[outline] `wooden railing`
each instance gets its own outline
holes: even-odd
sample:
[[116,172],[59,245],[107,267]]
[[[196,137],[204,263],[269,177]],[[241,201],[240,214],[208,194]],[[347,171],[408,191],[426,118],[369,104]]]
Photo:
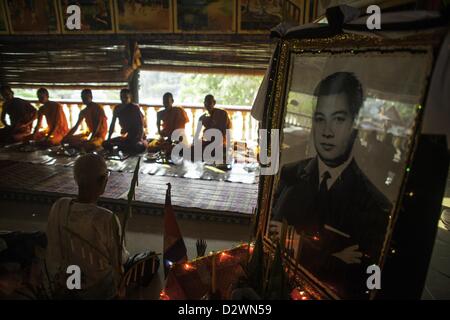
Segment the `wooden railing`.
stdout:
[[[256,146],[257,140],[258,121],[252,118],[250,112],[252,107],[238,106],[216,106],[227,111],[233,124],[231,140],[235,141],[246,142],[251,146]],[[164,108],[162,105],[154,105],[140,104],[141,109],[145,117],[145,132],[149,138],[157,137],[156,117],[156,113]],[[189,118],[189,123],[186,124],[186,135],[191,142],[197,128],[198,120],[205,112],[204,106],[196,105],[182,105]],[[78,118],[79,112],[85,107],[81,102],[57,101],[63,105],[67,120],[70,127],[74,126]],[[105,102],[96,102],[103,106],[105,112],[108,119],[108,127],[112,119],[113,110],[117,103]],[[116,121],[115,134],[119,134],[120,130],[118,122]],[[84,122],[78,132],[86,131],[86,125]],[[40,104],[36,101],[31,101],[38,109]],[[45,121],[42,125],[46,126]]]
[[292,125],[298,127],[300,127],[306,129],[311,129],[312,123],[312,119],[311,115],[309,115],[302,113],[293,112],[291,111],[287,111],[286,114],[285,121],[285,125]]

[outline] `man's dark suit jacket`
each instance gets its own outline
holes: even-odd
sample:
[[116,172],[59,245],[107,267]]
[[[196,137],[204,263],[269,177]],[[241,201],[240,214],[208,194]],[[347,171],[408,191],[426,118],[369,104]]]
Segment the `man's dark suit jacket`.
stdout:
[[[391,204],[384,195],[380,193],[359,168],[355,160],[351,161],[328,191],[326,198],[319,198],[319,183],[318,162],[317,157],[282,166],[279,186],[275,195],[272,213],[272,220],[278,220],[287,219],[289,225],[293,225],[299,234],[303,234],[305,240],[301,250],[300,263],[324,282],[328,284],[345,297],[351,297],[358,298],[366,292],[367,266],[377,263],[385,236]],[[347,264],[331,255],[357,243],[363,255],[362,264]],[[325,224],[330,226],[350,236],[349,238],[323,228]]]

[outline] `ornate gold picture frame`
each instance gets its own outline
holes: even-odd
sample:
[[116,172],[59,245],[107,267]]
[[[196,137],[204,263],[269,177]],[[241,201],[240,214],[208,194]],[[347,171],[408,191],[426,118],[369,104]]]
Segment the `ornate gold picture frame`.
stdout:
[[[390,247],[391,234],[405,193],[404,188],[413,156],[422,116],[428,78],[433,64],[433,48],[440,42],[438,37],[412,37],[404,39],[386,40],[356,35],[339,35],[334,38],[294,40],[281,40],[275,62],[275,74],[264,121],[264,129],[280,129],[280,169],[275,176],[263,176],[260,182],[258,231],[263,235],[266,248],[272,253],[280,237],[285,267],[292,282],[306,289],[310,295],[318,299],[339,299],[343,298],[370,299],[375,298],[376,290],[364,289],[365,284],[352,278],[338,280],[336,274],[354,274],[358,268],[345,268],[356,265],[365,268],[369,263],[378,265],[382,269],[386,255]],[[344,185],[348,177],[356,185],[369,187],[358,196],[365,201],[376,203],[371,209],[338,210],[339,202],[318,200],[322,196]],[[375,163],[369,158],[388,147],[394,153],[392,162],[384,160],[385,167]],[[350,112],[338,119],[332,115],[333,108],[352,105],[349,100],[360,106],[354,113]],[[343,212],[349,213],[348,223],[326,225],[330,214],[337,216]],[[348,135],[343,134],[341,150],[335,133],[339,131],[335,125],[349,120]],[[325,191],[321,193],[320,181],[323,176],[320,164],[336,175],[331,185],[328,180],[322,181]],[[339,195],[339,201],[350,203],[359,197],[344,187]],[[304,170],[307,164],[316,168],[311,175],[316,183],[314,187],[301,182],[308,170]],[[356,218],[365,210],[376,214],[367,215],[375,225],[378,221],[381,229],[369,228],[365,218]],[[313,254],[319,254],[335,272],[320,271],[323,265],[307,264],[312,261],[322,261]],[[342,94],[340,87],[361,88],[362,94]],[[274,234],[273,216],[276,211],[281,217]],[[329,123],[326,134],[319,130],[323,123]],[[372,233],[376,238],[363,241],[364,235]],[[320,209],[319,203],[331,203],[330,208]],[[348,283],[358,283],[358,288],[348,288]],[[352,177],[348,172],[353,170],[361,180]],[[360,208],[356,203],[345,208]],[[303,151],[288,153],[289,148]],[[333,159],[343,159],[334,166]],[[356,226],[350,227],[353,221],[359,221]],[[351,251],[350,259],[342,257],[347,254]],[[338,96],[347,97],[339,102]],[[378,248],[370,251],[369,246]],[[378,142],[368,139],[375,137]],[[295,144],[302,139],[303,144]],[[323,133],[325,141],[320,140]],[[385,179],[377,180],[379,175]],[[385,145],[381,141],[387,138]],[[307,193],[307,199],[301,199]],[[320,218],[315,219],[315,212]]]

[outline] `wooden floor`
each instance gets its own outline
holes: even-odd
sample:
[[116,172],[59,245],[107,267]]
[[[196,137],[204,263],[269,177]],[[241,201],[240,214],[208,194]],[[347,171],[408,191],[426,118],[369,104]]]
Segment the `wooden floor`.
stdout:
[[[139,183],[136,192],[136,211],[146,214],[160,214],[164,203],[167,183],[172,183],[172,202],[177,213],[187,218],[199,220],[210,220],[237,223],[248,223],[256,206],[258,189],[259,169],[255,163],[238,163],[233,165],[231,170],[225,171],[200,163],[185,162],[181,165],[171,165],[148,162],[143,159],[140,166]],[[8,200],[50,203],[59,197],[67,195],[72,196],[76,194],[77,189],[72,176],[75,157],[55,156],[47,151],[21,152],[8,149],[0,149],[0,189],[2,198]],[[108,167],[112,172],[104,195],[101,200],[101,204],[112,209],[125,205],[133,171],[136,165],[137,157],[121,160],[107,160]]]

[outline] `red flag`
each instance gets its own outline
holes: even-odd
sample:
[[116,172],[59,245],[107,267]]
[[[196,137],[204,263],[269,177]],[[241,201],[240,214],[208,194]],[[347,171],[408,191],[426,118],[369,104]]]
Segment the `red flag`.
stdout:
[[188,260],[187,255],[187,250],[182,236],[178,225],[176,219],[171,202],[171,184],[167,183],[168,187],[166,193],[165,205],[164,210],[164,250],[163,257],[165,276],[167,277],[168,272],[172,264],[185,262]]

